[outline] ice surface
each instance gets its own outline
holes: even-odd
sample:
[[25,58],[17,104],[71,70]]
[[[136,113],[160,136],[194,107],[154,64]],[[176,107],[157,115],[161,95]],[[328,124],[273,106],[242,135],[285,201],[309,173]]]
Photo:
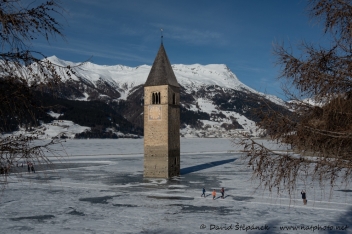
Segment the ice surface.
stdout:
[[[93,140],[68,140],[64,143],[68,156],[59,161],[55,160],[50,168],[36,164],[37,174],[28,174],[25,168],[18,168],[22,173],[9,177],[9,184],[0,197],[0,213],[1,233],[179,233],[246,233],[246,231],[226,230],[210,230],[211,225],[222,227],[239,224],[262,226],[266,225],[271,228],[268,232],[259,230],[248,233],[313,233],[312,230],[280,231],[280,226],[325,226],[348,225],[347,230],[339,233],[352,233],[352,190],[348,188],[334,188],[333,196],[329,199],[329,191],[322,190],[315,184],[305,185],[299,181],[297,190],[291,199],[284,191],[279,190],[280,195],[272,194],[258,189],[255,193],[256,181],[251,181],[251,170],[240,160],[241,154],[238,147],[234,147],[229,139],[209,139],[195,138],[191,139],[181,138],[181,176],[169,180],[163,179],[143,179],[143,139]],[[308,204],[304,207],[299,191],[306,188]],[[217,200],[212,200],[210,193],[213,189],[217,190]],[[219,191],[221,187],[225,187],[225,199],[221,199]],[[279,147],[272,142],[261,141],[272,148]],[[200,198],[204,186],[206,191],[207,198]],[[206,225],[205,229],[200,228],[202,224]],[[325,233],[316,231],[314,233]]]

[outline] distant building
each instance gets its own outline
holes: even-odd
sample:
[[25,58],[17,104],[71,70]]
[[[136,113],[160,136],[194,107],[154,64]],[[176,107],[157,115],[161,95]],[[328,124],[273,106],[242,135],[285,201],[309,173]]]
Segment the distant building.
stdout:
[[168,178],[180,175],[180,87],[173,71],[165,50],[162,43],[158,52],[144,87],[144,177],[155,178]]

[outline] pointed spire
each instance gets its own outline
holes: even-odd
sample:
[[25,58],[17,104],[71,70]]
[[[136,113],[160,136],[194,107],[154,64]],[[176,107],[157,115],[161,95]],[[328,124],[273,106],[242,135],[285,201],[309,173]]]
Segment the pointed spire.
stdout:
[[163,44],[163,29],[161,27],[160,31],[161,29],[161,44]]
[[175,75],[173,71],[165,50],[163,44],[161,44],[158,52],[154,61],[153,65],[149,74],[146,82],[144,86],[150,86],[167,85],[171,85],[176,87],[180,87],[178,83]]

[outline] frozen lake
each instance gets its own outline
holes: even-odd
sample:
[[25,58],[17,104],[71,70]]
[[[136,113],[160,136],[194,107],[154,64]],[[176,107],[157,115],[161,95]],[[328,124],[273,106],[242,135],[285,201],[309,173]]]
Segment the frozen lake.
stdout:
[[[235,230],[244,227],[262,227],[270,230],[253,230],[248,233],[314,233],[352,233],[352,189],[344,188],[336,188],[329,199],[329,187],[325,192],[316,185],[305,185],[299,182],[296,194],[291,200],[284,191],[280,191],[280,195],[267,193],[260,190],[255,191],[256,181],[251,181],[251,170],[240,161],[241,153],[228,139],[189,139],[181,138],[181,177],[169,179],[143,179],[143,139],[93,140],[69,140],[64,144],[68,156],[59,160],[53,160],[54,164],[51,168],[36,165],[37,174],[28,174],[25,167],[20,169],[23,173],[9,177],[9,185],[2,193],[0,199],[0,221],[1,233],[212,233],[246,233],[246,230]],[[300,194],[301,189],[307,189],[308,204],[304,207]],[[225,187],[225,199],[221,199],[219,191],[221,187]],[[217,190],[217,199],[213,200],[210,195],[213,188]],[[201,198],[202,187],[206,188],[207,198]],[[325,227],[325,231],[316,229]],[[338,227],[346,230],[337,231]],[[300,230],[291,230],[296,227]]]

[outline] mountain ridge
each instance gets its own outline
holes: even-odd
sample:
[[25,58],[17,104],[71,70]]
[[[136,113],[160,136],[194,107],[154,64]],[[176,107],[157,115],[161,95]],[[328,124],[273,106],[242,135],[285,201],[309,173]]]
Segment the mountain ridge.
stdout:
[[[172,64],[173,70],[180,85],[189,89],[212,85],[239,90],[246,90],[263,96],[279,105],[286,106],[285,102],[276,96],[259,92],[241,82],[233,72],[228,68],[226,64],[212,64],[202,65],[197,63],[188,65],[182,64]],[[69,65],[72,67],[79,66],[78,68],[74,68],[75,72],[87,79],[93,82],[97,82],[101,78],[110,84],[117,85],[125,95],[121,94],[121,99],[126,99],[131,88],[145,83],[152,66],[146,64],[135,67],[131,67],[123,65],[100,65],[89,62],[83,63],[76,63],[59,59],[55,55],[47,58],[49,61],[65,66]],[[72,78],[79,80],[77,76],[73,74]],[[90,71],[88,74],[82,70]],[[93,70],[95,74],[91,74]],[[129,79],[133,76],[133,80]]]
[[[98,65],[90,62],[76,63],[59,59],[55,56],[50,56],[47,60],[64,68],[69,66],[74,73],[70,76],[58,68],[58,73],[62,75],[62,80],[56,91],[57,98],[50,100],[50,108],[46,109],[47,113],[56,113],[60,121],[66,120],[81,125],[88,123],[83,133],[76,133],[75,137],[85,138],[100,137],[118,137],[128,136],[137,137],[143,134],[143,120],[144,86],[151,68],[148,64],[135,67],[130,67],[122,65]],[[179,64],[173,64],[172,67],[180,87],[180,101],[181,124],[180,135],[186,137],[228,137],[239,136],[244,132],[258,137],[262,134],[262,130],[256,128],[256,122],[260,120],[257,110],[275,109],[285,113],[289,111],[284,101],[275,96],[261,93],[243,84],[231,70],[224,64],[210,64],[206,65],[196,64],[189,65]],[[85,112],[93,113],[91,108],[95,108],[100,117],[96,115],[88,116]],[[56,102],[60,108],[54,107]],[[104,103],[100,106],[96,104],[100,102]],[[96,118],[104,118],[103,122]],[[50,93],[49,89],[43,92]],[[83,101],[87,104],[79,104]],[[63,101],[67,99],[71,102]]]

